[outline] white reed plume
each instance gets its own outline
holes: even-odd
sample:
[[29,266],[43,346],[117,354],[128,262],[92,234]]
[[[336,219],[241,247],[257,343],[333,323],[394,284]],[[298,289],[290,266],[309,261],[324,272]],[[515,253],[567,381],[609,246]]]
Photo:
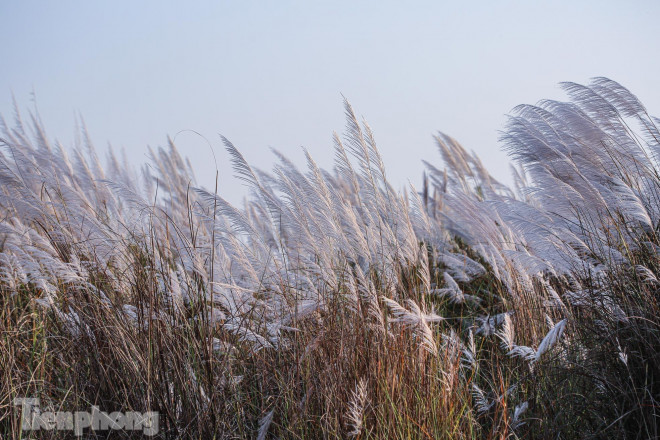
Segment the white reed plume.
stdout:
[[428,324],[432,322],[442,322],[444,318],[433,313],[425,313],[420,308],[412,299],[405,300],[409,308],[408,310],[395,301],[386,297],[381,297],[394,317],[392,321],[402,323],[403,325],[413,329],[414,334],[419,338],[421,346],[432,354],[437,354],[437,347],[433,333]]
[[367,381],[362,377],[356,384],[354,391],[353,390],[346,417],[348,426],[352,429],[346,434],[351,438],[359,436],[363,430],[363,420],[367,402]]

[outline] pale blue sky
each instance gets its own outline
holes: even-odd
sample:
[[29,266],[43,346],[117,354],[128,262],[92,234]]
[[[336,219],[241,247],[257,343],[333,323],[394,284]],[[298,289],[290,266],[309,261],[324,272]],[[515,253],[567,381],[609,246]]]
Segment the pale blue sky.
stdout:
[[[304,145],[324,168],[332,167],[332,130],[343,131],[344,121],[341,94],[345,95],[372,126],[393,182],[397,187],[421,181],[422,159],[441,163],[431,136],[437,130],[445,131],[479,154],[497,177],[508,176],[507,162],[496,141],[507,112],[519,103],[533,103],[543,98],[562,98],[556,83],[567,80],[583,82],[594,76],[607,76],[622,83],[639,96],[653,114],[660,115],[660,25],[660,2],[548,1],[421,2],[369,1],[217,1],[195,2],[147,1],[1,1],[0,6],[0,111],[10,120],[12,90],[22,108],[31,108],[33,88],[49,135],[70,144],[74,136],[75,112],[82,113],[97,147],[124,148],[136,165],[145,161],[146,145],[164,145],[166,136],[188,129],[202,133],[215,146],[220,164],[220,192],[231,201],[238,201],[244,190],[232,177],[218,134],[226,135],[254,165],[269,170],[274,159],[268,147],[275,147],[302,165]],[[201,184],[212,187],[215,172],[207,145],[195,135],[179,134],[176,145],[190,158]]]

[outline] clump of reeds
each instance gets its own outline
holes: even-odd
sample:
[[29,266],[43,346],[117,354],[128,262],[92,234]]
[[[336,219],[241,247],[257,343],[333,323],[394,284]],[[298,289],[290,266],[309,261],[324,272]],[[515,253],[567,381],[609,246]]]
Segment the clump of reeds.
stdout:
[[[588,86],[566,84],[571,101],[517,107],[502,140],[516,163],[513,190],[493,179],[478,158],[445,134],[437,137],[446,168],[429,167],[421,191],[395,191],[389,183],[370,127],[358,121],[348,103],[346,136],[335,135],[335,172],[322,171],[307,153],[308,168],[302,171],[280,154],[271,174],[252,168],[229,141],[224,141],[238,176],[250,187],[251,196],[243,208],[233,206],[216,193],[196,187],[192,170],[170,141],[168,148],[151,152],[152,165],[138,173],[110,153],[104,169],[87,135],[72,151],[49,141],[36,117],[28,127],[17,114],[13,129],[4,124],[0,155],[0,432],[7,437],[59,438],[61,431],[21,432],[20,411],[12,404],[14,397],[39,397],[43,408],[77,411],[94,405],[107,410],[159,411],[162,438],[505,438],[657,437],[660,347],[658,292],[660,197],[658,120],[649,116],[637,98],[618,84],[600,77]],[[139,435],[129,431],[112,434],[127,437]]]

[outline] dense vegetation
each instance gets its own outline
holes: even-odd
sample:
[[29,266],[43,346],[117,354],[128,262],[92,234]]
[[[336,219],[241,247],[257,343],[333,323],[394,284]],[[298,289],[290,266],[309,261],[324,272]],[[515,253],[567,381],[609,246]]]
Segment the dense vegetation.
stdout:
[[[319,168],[308,154],[308,169],[300,170],[282,155],[270,174],[251,168],[231,142],[224,140],[238,176],[247,183],[252,194],[242,209],[231,205],[219,195],[196,187],[192,171],[173,145],[151,153],[151,165],[137,172],[110,153],[104,170],[88,138],[74,150],[49,142],[37,117],[26,125],[18,114],[12,129],[5,124],[0,143],[0,436],[62,438],[59,431],[23,432],[15,397],[40,397],[42,409],[83,410],[95,405],[105,410],[160,411],[160,436],[170,438],[254,438],[305,439],[332,438],[449,438],[659,438],[660,418],[660,235],[660,120],[650,116],[635,96],[615,82],[600,77],[587,86],[564,84],[570,102],[545,101],[516,108],[501,140],[514,161],[512,189],[494,180],[479,160],[446,135],[436,136],[444,164],[429,165],[421,190],[395,191],[389,183],[371,131],[346,103],[347,127],[345,137],[335,136],[336,164],[332,173]],[[113,432],[122,438],[141,434]]]

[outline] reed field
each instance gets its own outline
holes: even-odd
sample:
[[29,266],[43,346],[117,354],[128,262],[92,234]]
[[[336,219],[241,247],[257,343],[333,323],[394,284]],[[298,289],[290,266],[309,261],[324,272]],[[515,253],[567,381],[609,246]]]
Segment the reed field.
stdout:
[[[0,438],[73,438],[70,430],[25,430],[14,398],[39,398],[41,411],[80,411],[94,406],[109,411],[158,411],[158,439],[660,439],[660,120],[650,115],[637,97],[613,80],[597,78],[587,85],[563,83],[567,98],[514,108],[500,139],[511,160],[511,186],[495,181],[480,159],[445,133],[435,136],[440,154],[429,152],[424,176],[409,176],[420,185],[399,191],[390,184],[371,129],[345,102],[346,128],[334,137],[334,169],[322,170],[305,150],[307,168],[301,169],[276,151],[271,171],[255,170],[229,140],[222,138],[237,175],[250,190],[243,207],[228,203],[220,190],[198,188],[190,165],[172,143],[150,152],[150,165],[137,168],[109,152],[106,159],[99,158],[86,131],[78,147],[51,142],[37,115],[5,115],[0,134]],[[143,432],[126,430],[100,431],[86,429],[81,438],[143,438]]]

